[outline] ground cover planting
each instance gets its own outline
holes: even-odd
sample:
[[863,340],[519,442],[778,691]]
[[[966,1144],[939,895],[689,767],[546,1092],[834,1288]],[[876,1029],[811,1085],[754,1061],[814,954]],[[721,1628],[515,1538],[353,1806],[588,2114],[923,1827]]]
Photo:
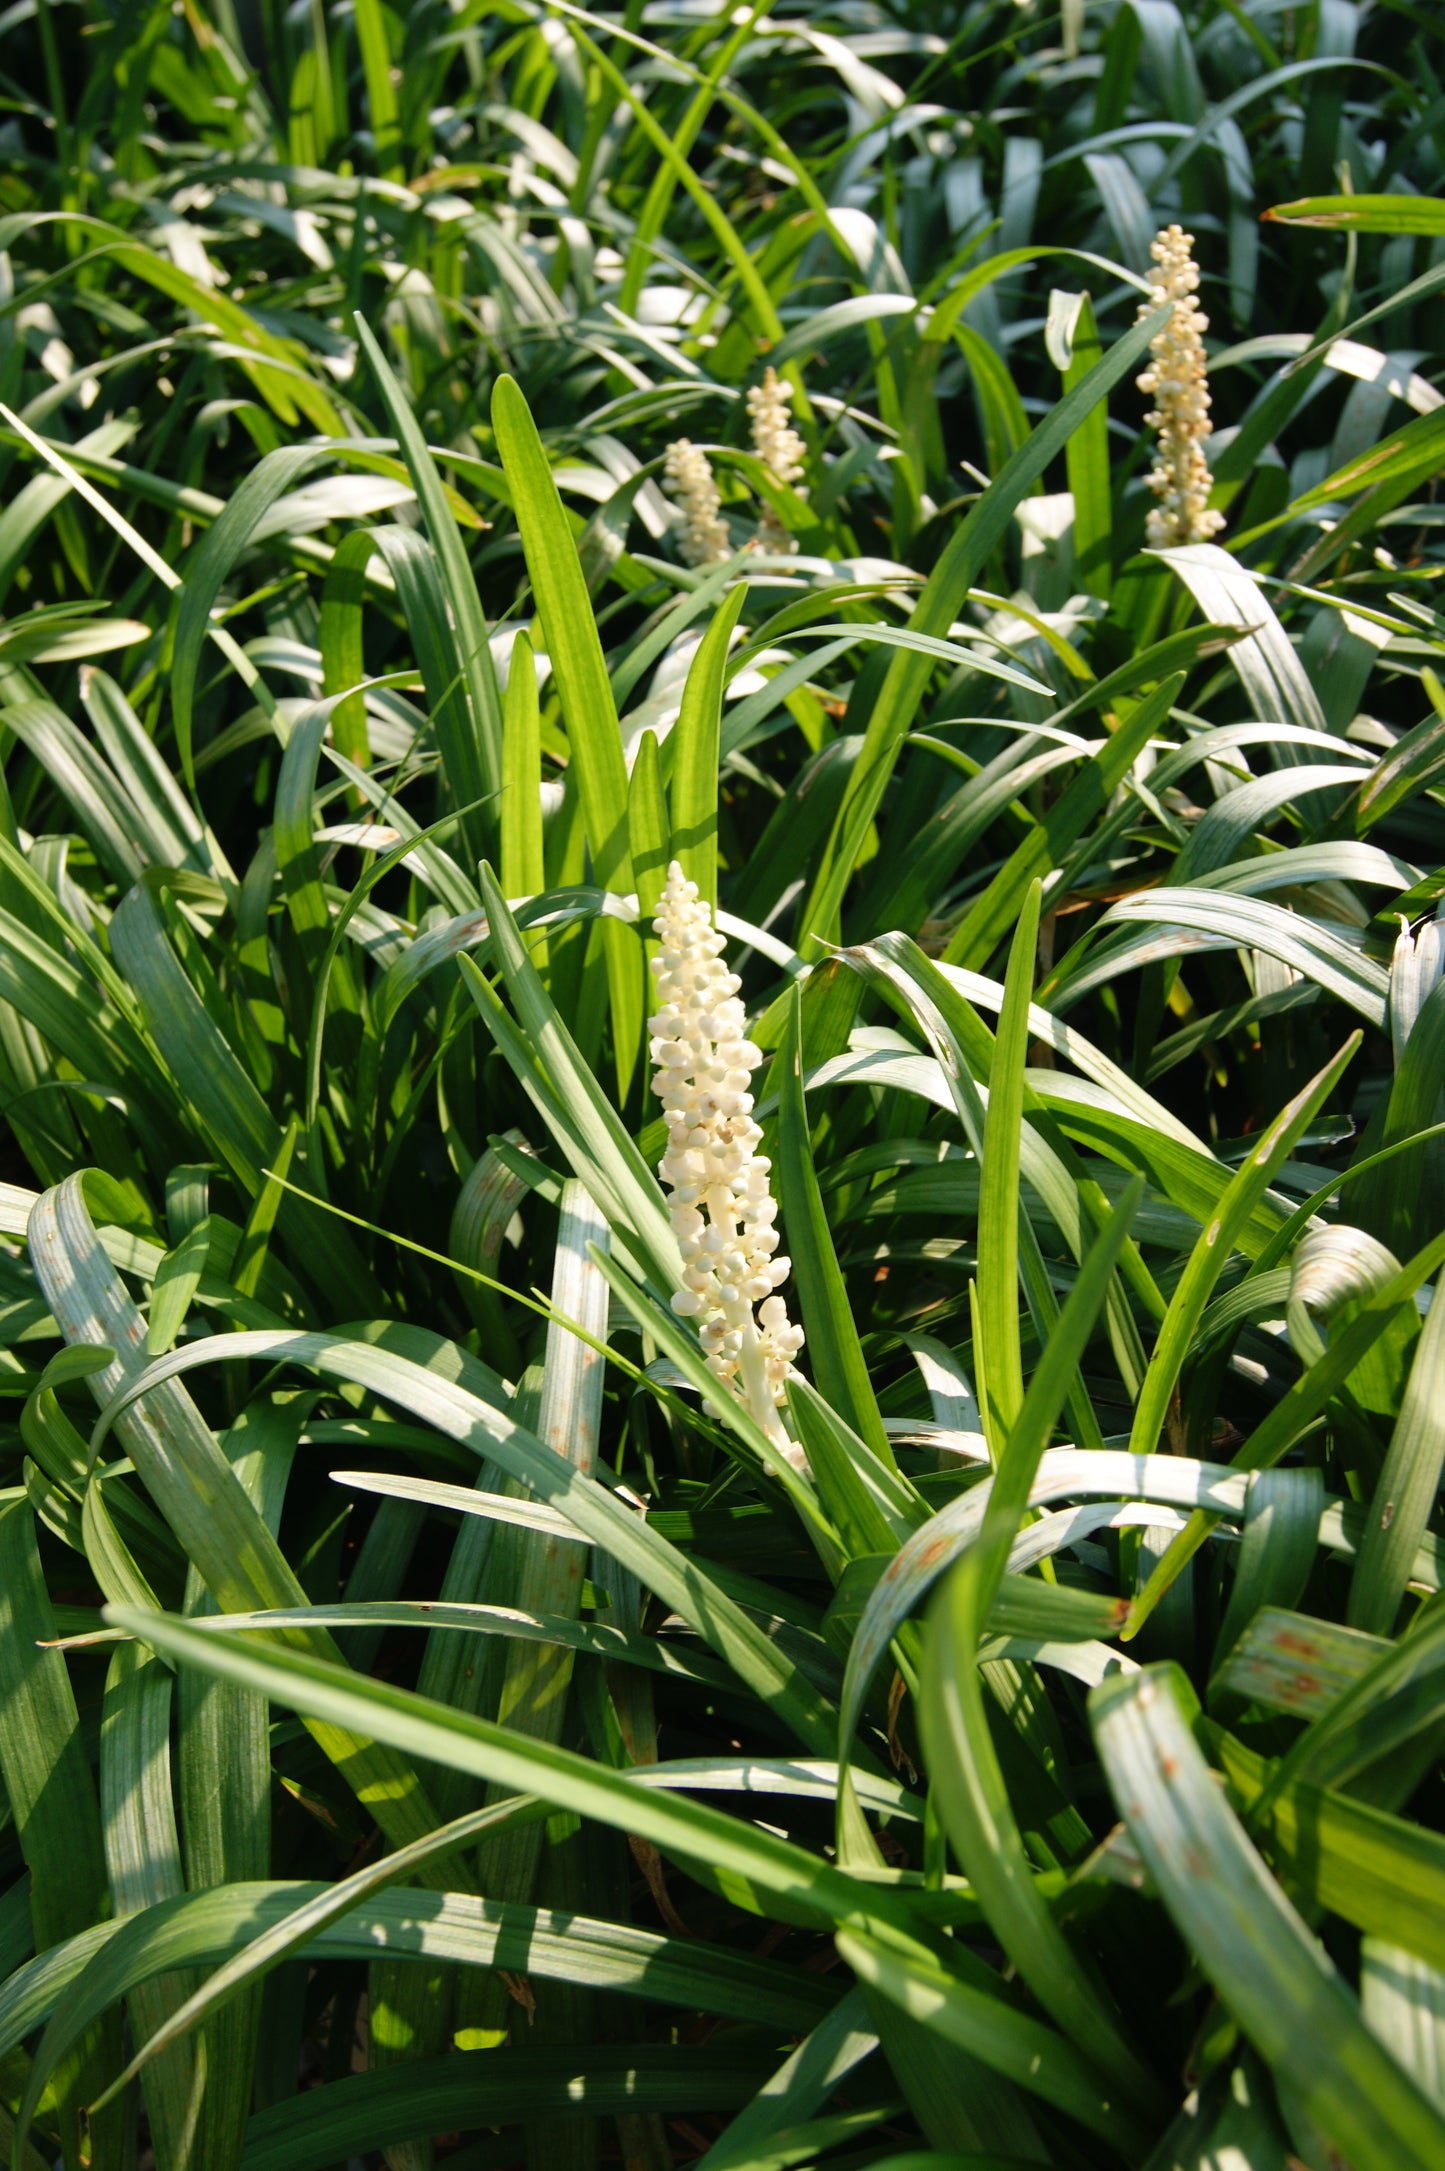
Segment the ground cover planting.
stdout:
[[1445,2161],[1445,1528],[1445,931],[1444,44],[1431,10],[1348,0],[1076,0],[955,6],[538,0],[17,0],[0,17],[0,2131],[16,2171],[805,2171],[1437,2171]]

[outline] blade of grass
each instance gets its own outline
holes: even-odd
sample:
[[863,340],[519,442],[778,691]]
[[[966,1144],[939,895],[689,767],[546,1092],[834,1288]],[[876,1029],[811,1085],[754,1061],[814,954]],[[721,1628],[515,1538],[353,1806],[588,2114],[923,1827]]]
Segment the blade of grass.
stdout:
[[[627,778],[615,705],[585,580],[553,476],[524,395],[511,377],[499,377],[492,398],[492,419],[501,458],[511,487],[529,573],[576,768],[595,877],[602,886],[624,895],[635,890],[627,832]],[[643,1007],[638,946],[622,927],[609,923],[603,930],[619,1092],[624,1100],[640,1053]]]
[[[30,1873],[30,1906],[36,1950],[41,1953],[84,1930],[105,1914],[109,1901],[100,1814],[64,1658],[53,1647],[55,1627],[28,1503],[21,1498],[0,1505],[0,1766],[19,1844]],[[95,2092],[100,2070],[112,2069],[121,2042],[117,2015],[56,2074],[57,2105],[66,2171],[78,2171],[82,2161],[81,2105]],[[98,2138],[120,2155],[124,2122],[114,2113],[101,2123]],[[18,2128],[14,2146],[19,2151],[24,2135]]]
[[[1248,1470],[1272,1467],[1328,1403],[1405,1305],[1413,1305],[1414,1294],[1445,1261],[1445,1237],[1443,1233],[1361,1302],[1356,1317],[1334,1339],[1319,1358],[1289,1388],[1235,1456],[1234,1468]],[[1156,1583],[1161,1594],[1207,1539],[1215,1520],[1208,1511],[1197,1510],[1158,1565],[1144,1591],[1137,1596],[1125,1636],[1135,1633],[1147,1615]]]
[[812,1158],[801,1068],[801,990],[795,988],[785,1036],[775,1061],[779,1077],[778,1190],[783,1225],[788,1232],[810,1361],[821,1395],[853,1429],[890,1474],[896,1474],[896,1461],[885,1431],[854,1320],[849,1294],[838,1260]]
[[[697,1564],[685,1558],[616,1495],[546,1448],[504,1409],[404,1354],[405,1330],[382,1329],[395,1348],[340,1335],[267,1333],[217,1337],[188,1345],[118,1387],[98,1426],[126,1425],[126,1405],[139,1396],[189,1397],[169,1382],[197,1365],[253,1356],[307,1365],[363,1386],[490,1460],[562,1512],[598,1546],[617,1557],[692,1625],[745,1682],[805,1741],[821,1754],[834,1733],[833,1718],[827,1707],[740,1608],[725,1596]],[[462,1513],[480,1512],[476,1496],[448,1487],[449,1503]],[[295,1604],[301,1594],[290,1591],[264,1603]],[[249,1610],[252,1601],[242,1597],[236,1610]]]
[[442,582],[464,673],[472,732],[471,755],[479,782],[479,792],[457,791],[462,805],[475,796],[485,797],[481,815],[484,836],[494,838],[496,796],[502,785],[502,717],[486,622],[458,524],[436,466],[412,408],[363,315],[354,318],[358,338],[373,373],[421,509],[427,532],[441,568]]
[[[101,1723],[100,1788],[105,1848],[113,1906],[118,1917],[132,1916],[178,1895],[183,1889],[179,1841],[171,1786],[170,1743],[172,1676],[168,1668],[133,1644],[117,1649],[108,1670]],[[158,2166],[185,2165],[195,2146],[201,2121],[206,2075],[190,2044],[176,2043],[149,2072],[143,2093]],[[167,1970],[133,1986],[127,2001],[131,2028],[147,2037],[164,2024],[184,1999],[189,1986],[185,1976]],[[23,2128],[57,2060],[33,2064],[18,2124]],[[91,2116],[116,2094],[110,2089],[89,2108]],[[84,2030],[76,2030],[61,2050],[61,2059]]]
[[[974,1546],[957,1565],[932,1616],[925,1645],[922,1720],[931,1776],[945,1825],[996,1935],[1040,2002],[1089,2060],[1099,2065],[1146,2117],[1163,2117],[1163,2095],[1037,1893],[1004,1776],[987,1724],[978,1669],[978,1643],[1032,1490],[1044,1447],[1102,1302],[1108,1272],[1118,1256],[1142,1188],[1136,1179],[1107,1232],[1098,1238],[1007,1439]],[[1027,1005],[1027,977],[1016,983],[1015,999]]]
[[1445,1306],[1437,1289],[1414,1350],[1409,1377],[1384,1464],[1377,1480],[1364,1535],[1354,1567],[1346,1617],[1351,1627],[1380,1635],[1391,1633],[1419,1545],[1436,1500],[1445,1459]]
[[[248,1499],[185,1388],[168,1381],[118,1419],[122,1437],[153,1500],[221,1606],[297,1603],[305,1595],[270,1532]],[[107,1347],[119,1354],[88,1382],[99,1401],[116,1394],[143,1371],[144,1324],[99,1244],[85,1199],[83,1177],[75,1176],[40,1199],[30,1216],[30,1255],[51,1308],[69,1340]],[[364,1742],[322,1731],[321,1745],[397,1844],[419,1835],[436,1823],[414,1773]]]
[[[519,630],[511,650],[503,716],[503,792],[500,817],[500,876],[502,892],[510,901],[533,897],[545,891],[541,794],[542,779],[539,698],[533,652],[528,633]],[[546,935],[537,935],[531,946],[532,961],[539,975],[545,976],[547,955]]]
[[1316,1115],[1325,1105],[1357,1053],[1363,1036],[1357,1032],[1276,1118],[1234,1176],[1196,1244],[1161,1324],[1137,1405],[1130,1436],[1131,1452],[1153,1453],[1163,1431],[1171,1399],[1210,1298],[1236,1246],[1242,1228]]
[[[1129,331],[1051,411],[990,486],[947,545],[909,620],[910,630],[936,637],[946,635],[1013,519],[1016,508],[1097,403],[1139,364],[1164,317],[1157,311]],[[836,939],[843,895],[934,667],[930,657],[904,650],[890,666],[867,727],[862,748],[804,912],[805,952],[821,938]],[[952,961],[976,963],[972,956]]]
[[1160,1667],[1103,1682],[1090,1696],[1090,1717],[1108,1779],[1133,1839],[1184,1940],[1238,2022],[1334,2147],[1359,2171],[1424,2171],[1445,2153],[1445,2120],[1363,2024],[1357,2004],[1246,1838],[1210,1773],[1186,1720],[1190,1690],[1174,1669]]
[[545,990],[489,867],[482,867],[481,882],[494,953],[521,1024],[520,1032],[494,990],[467,957],[460,960],[462,974],[472,998],[521,1083],[538,1105],[576,1173],[597,1192],[612,1224],[658,1287],[669,1290],[681,1285],[681,1261],[656,1180],[587,1066]]
[[670,737],[672,756],[670,792],[672,848],[688,877],[698,883],[700,895],[715,913],[717,906],[717,818],[722,701],[729,648],[748,594],[741,580],[727,591],[689,666],[678,720]]
[[1183,683],[1182,674],[1170,674],[1133,706],[1096,755],[1082,767],[1061,796],[1046,810],[1043,820],[1032,829],[964,915],[949,940],[944,958],[951,965],[981,970],[1015,920],[1029,881],[1046,877],[1068,856],[1074,845],[1103,810],[1153,736],[1165,726]]
[[1039,883],[1028,885],[1010,949],[1003,1003],[990,1066],[978,1222],[978,1307],[989,1371],[984,1421],[997,1463],[1017,1421],[1024,1397],[1019,1311],[1019,1172],[1029,1011],[1041,902]]

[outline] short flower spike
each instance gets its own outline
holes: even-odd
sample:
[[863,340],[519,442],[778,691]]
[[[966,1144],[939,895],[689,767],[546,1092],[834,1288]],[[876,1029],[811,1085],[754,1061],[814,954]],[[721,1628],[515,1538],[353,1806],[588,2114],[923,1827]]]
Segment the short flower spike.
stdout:
[[[747,391],[747,405],[755,453],[772,474],[784,483],[795,487],[803,475],[804,442],[791,424],[792,385],[780,379],[772,365],[766,368],[761,383]],[[793,554],[798,544],[769,505],[764,508],[753,547],[774,554]]]
[[698,567],[724,562],[732,553],[731,541],[721,515],[721,502],[712,468],[705,452],[686,438],[668,445],[664,471],[665,481],[677,499],[682,516],[682,529],[679,541],[680,554],[689,566]]
[[1174,224],[1158,233],[1150,248],[1157,270],[1147,302],[1140,303],[1140,319],[1169,302],[1173,313],[1151,343],[1151,365],[1137,380],[1139,390],[1153,395],[1156,404],[1145,420],[1158,434],[1157,458],[1147,481],[1160,503],[1147,517],[1148,547],[1158,549],[1207,541],[1224,526],[1224,515],[1208,506],[1211,478],[1203,447],[1212,430],[1203,336],[1209,321],[1195,301],[1200,275],[1191,255],[1194,237]]
[[657,980],[659,1010],[649,1021],[651,1057],[659,1067],[652,1080],[668,1126],[668,1146],[658,1171],[670,1194],[670,1217],[684,1260],[684,1286],[671,1300],[676,1314],[697,1319],[707,1365],[719,1384],[737,1394],[795,1467],[803,1467],[802,1451],[787,1437],[776,1411],[805,1336],[790,1320],[780,1291],[791,1262],[778,1254],[777,1207],[769,1188],[770,1161],[756,1151],[762,1134],[752,1115],[751,1075],[763,1054],[748,1038],[739,980],[723,962],[724,943],[697,888],[674,860],[653,926],[661,949],[651,964]]

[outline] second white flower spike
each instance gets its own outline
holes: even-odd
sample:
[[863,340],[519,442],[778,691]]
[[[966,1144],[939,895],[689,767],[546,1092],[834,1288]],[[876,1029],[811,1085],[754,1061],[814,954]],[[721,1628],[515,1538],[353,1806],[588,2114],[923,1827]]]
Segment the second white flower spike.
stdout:
[[[791,422],[792,385],[778,377],[776,370],[769,365],[760,384],[748,390],[747,403],[754,449],[769,471],[783,483],[795,488],[801,481],[806,447]],[[769,504],[765,504],[752,548],[769,553],[787,555],[796,552],[797,542]]]

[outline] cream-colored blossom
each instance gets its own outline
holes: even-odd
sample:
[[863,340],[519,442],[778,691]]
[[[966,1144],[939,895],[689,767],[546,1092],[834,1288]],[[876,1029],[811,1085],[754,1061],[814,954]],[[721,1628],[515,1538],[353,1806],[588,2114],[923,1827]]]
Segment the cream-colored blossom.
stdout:
[[703,450],[685,438],[667,446],[664,478],[678,503],[682,517],[682,530],[679,540],[679,551],[688,566],[699,567],[723,562],[733,553],[729,535],[721,516],[721,502],[711,464]]
[[1145,420],[1158,434],[1156,461],[1147,481],[1160,502],[1147,518],[1148,547],[1159,549],[1209,540],[1224,524],[1224,516],[1208,504],[1212,479],[1202,447],[1212,432],[1203,334],[1209,323],[1195,299],[1201,276],[1192,258],[1193,237],[1173,223],[1157,234],[1150,251],[1157,268],[1148,300],[1140,305],[1140,319],[1169,302],[1173,313],[1151,343],[1151,365],[1137,380],[1139,390],[1153,396],[1156,404]]
[[[778,377],[775,368],[768,366],[760,384],[748,389],[747,400],[754,450],[770,472],[783,483],[795,488],[803,474],[804,442],[793,427],[791,417],[792,385]],[[755,549],[780,554],[794,554],[797,542],[769,504],[764,509],[754,541]]]
[[671,1300],[676,1314],[695,1319],[708,1367],[721,1386],[738,1394],[795,1467],[802,1467],[802,1452],[788,1439],[776,1411],[804,1335],[790,1320],[780,1291],[791,1262],[778,1253],[777,1207],[769,1188],[770,1162],[756,1151],[762,1134],[752,1115],[751,1075],[763,1054],[748,1038],[739,980],[723,962],[724,943],[697,888],[674,860],[654,923],[660,950],[652,962],[659,1007],[649,1024],[654,1089],[662,1103],[669,1141],[658,1171],[669,1192],[670,1219],[684,1259],[683,1287]]

